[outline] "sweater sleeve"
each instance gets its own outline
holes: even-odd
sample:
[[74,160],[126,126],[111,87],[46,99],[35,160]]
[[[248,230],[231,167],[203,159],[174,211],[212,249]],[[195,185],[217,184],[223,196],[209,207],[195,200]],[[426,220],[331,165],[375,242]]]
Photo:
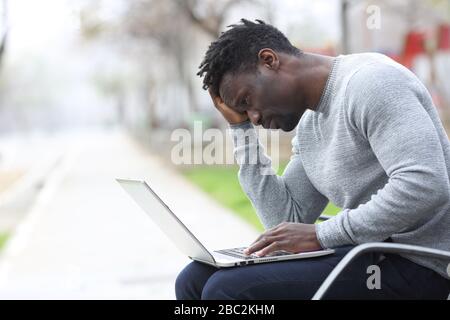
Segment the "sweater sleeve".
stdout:
[[372,196],[369,201],[353,209],[344,209],[335,217],[318,225],[316,229],[319,241],[324,247],[334,247],[347,244],[357,244],[375,241],[383,241],[393,235],[417,228],[425,221],[431,219],[437,208],[449,202],[450,193],[443,151],[436,129],[428,113],[424,106],[421,102],[423,98],[423,87],[412,74],[404,73],[392,66],[377,67],[367,66],[352,77],[347,88],[348,116],[355,132],[369,142],[372,150],[388,176],[388,181],[385,186]]
[[293,154],[282,176],[277,176],[271,167],[271,159],[266,155],[262,146],[258,140],[256,131],[250,121],[237,125],[231,126],[231,132],[235,147],[234,152],[236,160],[240,167],[239,174],[239,180],[242,188],[252,203],[259,217],[265,228],[270,228],[284,222],[291,222],[314,223],[329,201],[313,187],[306,174],[298,151],[294,143]]

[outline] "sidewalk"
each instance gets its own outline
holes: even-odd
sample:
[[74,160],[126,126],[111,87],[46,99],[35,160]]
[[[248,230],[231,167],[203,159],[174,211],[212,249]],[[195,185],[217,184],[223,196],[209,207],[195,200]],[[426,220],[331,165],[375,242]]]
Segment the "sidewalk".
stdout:
[[190,260],[178,251],[172,244],[128,196],[114,180],[115,177],[145,178],[168,204],[208,248],[212,249],[249,244],[257,236],[257,232],[182,178],[160,159],[143,149],[126,136],[120,133],[92,133],[71,138],[68,149],[57,167],[50,175],[34,206],[9,241],[0,258],[0,299],[10,298],[107,299],[174,299],[173,285],[177,274]]

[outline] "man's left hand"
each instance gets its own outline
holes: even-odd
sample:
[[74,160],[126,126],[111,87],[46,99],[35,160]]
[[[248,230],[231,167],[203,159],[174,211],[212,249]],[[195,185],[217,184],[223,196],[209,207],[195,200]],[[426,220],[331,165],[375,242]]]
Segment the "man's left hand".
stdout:
[[258,256],[264,256],[276,251],[283,250],[291,253],[295,253],[321,250],[322,248],[317,238],[314,224],[290,223],[285,222],[273,228],[268,230],[259,236],[252,245],[251,245],[243,252],[249,255],[254,253]]

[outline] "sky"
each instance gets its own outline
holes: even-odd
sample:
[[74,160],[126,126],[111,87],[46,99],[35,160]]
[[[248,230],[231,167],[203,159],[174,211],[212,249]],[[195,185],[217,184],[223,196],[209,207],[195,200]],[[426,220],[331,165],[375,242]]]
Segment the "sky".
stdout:
[[76,21],[76,17],[72,8],[67,0],[41,0],[37,1],[29,0],[11,0],[8,2],[9,24],[10,35],[8,44],[9,48],[13,53],[13,55],[25,53],[31,51],[42,51],[49,47],[64,43],[61,39],[70,37],[76,30],[77,25]]

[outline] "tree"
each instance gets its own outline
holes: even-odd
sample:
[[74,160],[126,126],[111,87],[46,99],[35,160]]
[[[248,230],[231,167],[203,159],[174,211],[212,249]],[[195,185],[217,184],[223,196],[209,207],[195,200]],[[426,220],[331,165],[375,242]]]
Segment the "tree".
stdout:
[[198,105],[195,93],[191,67],[194,60],[199,58],[194,56],[198,37],[216,38],[219,34],[225,19],[230,10],[239,3],[252,2],[252,0],[226,0],[222,1],[204,0],[172,0],[166,1],[143,0],[129,2],[127,12],[123,20],[124,30],[127,35],[141,42],[144,50],[148,47],[144,43],[153,43],[158,49],[160,53],[173,61],[174,75],[169,81],[175,83],[186,92],[190,112],[199,112]]
[[229,11],[235,6],[243,2],[255,2],[251,0],[229,0],[225,1],[203,0],[175,0],[179,6],[192,23],[214,38],[218,37],[225,19]]
[[[99,0],[93,0],[88,2],[80,13],[80,21],[82,33],[87,40],[103,38],[113,39],[112,44],[123,53],[133,55],[133,61],[140,66],[141,79],[144,83],[138,88],[145,91],[139,96],[146,97],[146,108],[150,119],[148,125],[152,127],[160,125],[155,110],[162,97],[174,95],[170,92],[176,91],[181,103],[187,100],[185,113],[195,113],[200,112],[196,95],[195,80],[195,68],[199,62],[199,49],[212,39],[218,36],[231,9],[241,3],[259,3],[264,0],[223,0],[219,1],[207,0],[134,0],[122,1],[124,9],[120,17],[115,21],[105,21],[101,19],[101,13],[103,2]],[[183,108],[179,107],[174,116],[181,116]]]

